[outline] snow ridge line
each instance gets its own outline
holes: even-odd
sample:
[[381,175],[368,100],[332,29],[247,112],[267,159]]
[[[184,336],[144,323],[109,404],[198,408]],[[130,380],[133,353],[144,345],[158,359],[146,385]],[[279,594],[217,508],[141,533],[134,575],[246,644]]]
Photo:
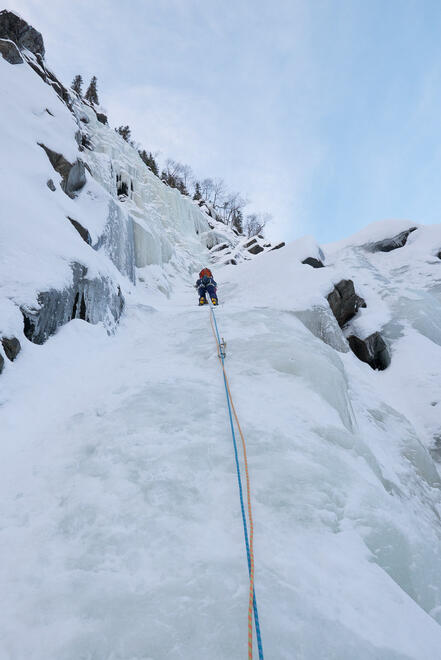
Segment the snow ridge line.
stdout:
[[[222,368],[232,435],[234,448],[242,517],[250,581],[249,592],[248,625],[248,659],[252,660],[253,654],[252,623],[254,610],[254,618],[259,656],[259,660],[264,660],[260,629],[257,602],[254,587],[254,552],[253,547],[254,531],[251,502],[249,474],[245,439],[240,424],[233,401],[224,364],[225,356],[224,344],[220,339],[217,322],[212,303],[210,301],[210,323],[217,346],[219,360]],[[249,538],[244,504],[242,483],[232,411],[241,437],[246,477],[247,499],[249,526]]]

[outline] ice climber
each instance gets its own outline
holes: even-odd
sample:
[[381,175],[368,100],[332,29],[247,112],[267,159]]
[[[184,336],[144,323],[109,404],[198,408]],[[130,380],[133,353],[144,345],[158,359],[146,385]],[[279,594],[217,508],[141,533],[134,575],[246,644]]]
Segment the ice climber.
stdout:
[[199,274],[199,278],[196,283],[195,288],[197,288],[199,296],[199,306],[207,304],[206,293],[210,296],[212,304],[217,306],[218,300],[216,290],[217,284],[214,280],[213,276],[211,272],[208,268],[203,268]]

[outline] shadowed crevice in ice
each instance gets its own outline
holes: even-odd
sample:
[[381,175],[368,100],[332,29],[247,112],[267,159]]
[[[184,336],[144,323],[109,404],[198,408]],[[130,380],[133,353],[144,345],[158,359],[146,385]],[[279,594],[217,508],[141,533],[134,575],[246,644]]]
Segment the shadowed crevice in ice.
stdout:
[[22,306],[21,310],[24,318],[24,334],[32,343],[43,344],[58,328],[74,318],[82,319],[93,324],[103,322],[109,333],[113,330],[120,317],[124,307],[124,300],[120,288],[110,278],[102,276],[89,280],[87,276],[87,268],[79,263],[72,263],[72,270],[73,281],[71,286],[58,290],[53,288],[38,295],[38,307]]

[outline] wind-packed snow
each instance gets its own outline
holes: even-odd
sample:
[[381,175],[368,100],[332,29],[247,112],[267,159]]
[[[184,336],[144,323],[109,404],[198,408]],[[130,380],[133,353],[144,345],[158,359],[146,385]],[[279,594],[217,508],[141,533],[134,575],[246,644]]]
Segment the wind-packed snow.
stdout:
[[[248,578],[233,451],[223,385],[207,308],[198,308],[194,283],[199,266],[210,265],[207,243],[217,235],[197,206],[160,182],[112,129],[97,122],[94,112],[76,101],[73,115],[25,64],[12,66],[0,59],[0,72],[9,92],[2,105],[1,139],[12,156],[2,164],[2,254],[0,260],[0,336],[18,335],[23,349],[13,364],[6,359],[0,379],[0,590],[0,658],[10,660],[227,660],[246,657]],[[227,342],[226,365],[235,402],[247,441],[255,525],[256,588],[265,657],[280,660],[424,660],[441,656],[441,483],[438,469],[441,451],[441,263],[441,226],[418,226],[402,249],[373,253],[362,246],[411,228],[410,222],[382,222],[343,242],[320,248],[310,236],[237,265],[215,268],[221,305],[216,311],[220,332]],[[127,304],[117,332],[109,336],[101,322],[95,325],[74,318],[40,346],[24,338],[19,305],[32,302],[39,292],[70,285],[73,261],[89,269],[91,277],[106,276],[122,288]],[[74,200],[67,196],[39,141],[73,161],[80,156],[90,168],[86,186]],[[350,279],[368,305],[341,331],[325,298],[340,279]],[[393,360],[385,371],[374,371],[349,351],[346,336],[351,332],[362,338],[378,330],[385,337]],[[76,151],[77,122],[83,123],[94,150]],[[93,245],[87,245],[65,216],[73,217],[89,231]],[[315,269],[300,262],[307,256],[323,258],[327,267]],[[118,200],[118,183],[125,182],[127,194]],[[45,184],[50,177],[57,185],[54,193]]]

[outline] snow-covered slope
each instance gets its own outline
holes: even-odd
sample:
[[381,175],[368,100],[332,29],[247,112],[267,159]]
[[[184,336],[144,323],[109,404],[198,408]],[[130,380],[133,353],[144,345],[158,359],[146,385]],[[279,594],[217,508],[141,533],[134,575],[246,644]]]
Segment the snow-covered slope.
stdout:
[[[10,157],[2,160],[2,252],[0,260],[0,337],[18,336],[23,349],[12,363],[0,348],[5,363],[0,379],[0,499],[2,506],[0,533],[0,658],[19,660],[102,660],[229,659],[246,657],[248,580],[232,447],[222,381],[207,308],[196,308],[195,273],[225,241],[244,259],[237,265],[215,266],[221,304],[216,312],[221,334],[227,340],[227,370],[248,445],[255,524],[256,587],[265,658],[314,660],[422,660],[439,657],[441,645],[441,485],[438,468],[441,449],[441,226],[419,226],[400,241],[384,242],[416,226],[408,222],[380,222],[347,240],[320,248],[310,236],[250,260],[243,239],[228,233],[183,195],[167,188],[144,167],[134,150],[98,120],[93,109],[72,98],[72,112],[25,63],[12,65],[0,59],[0,75],[9,95],[2,102],[1,139]],[[96,310],[95,325],[82,321],[80,300],[74,301],[75,316],[42,344],[30,342],[24,335],[21,309],[28,314],[42,292],[63,306],[47,309],[61,321],[74,287],[83,293],[87,314]],[[38,141],[73,163],[78,157],[86,164],[86,184],[71,199],[60,187],[61,180]],[[350,351],[348,337],[361,341],[380,334],[391,364],[376,371]],[[341,291],[352,316],[340,327],[331,308]],[[121,297],[126,301],[116,333],[113,313]],[[308,256],[326,265],[317,269],[302,263]],[[66,216],[87,230],[85,241]],[[128,193],[124,202],[117,198],[121,183]],[[76,282],[74,263],[83,268]]]
[[[98,120],[97,111],[64,89],[68,102],[40,79],[26,61],[13,65],[0,58],[2,85],[8,92],[2,104],[1,143],[7,156],[2,163],[3,180],[1,237],[3,249],[0,298],[4,308],[10,300],[7,326],[4,319],[1,332],[19,333],[23,321],[19,309],[26,311],[35,324],[34,312],[42,307],[36,333],[38,341],[44,340],[54,329],[72,318],[75,295],[85,289],[86,316],[93,322],[102,321],[111,329],[119,317],[122,300],[131,290],[137,278],[168,294],[173,286],[173,279],[181,273],[198,270],[205,261],[218,259],[221,253],[216,250],[210,257],[206,249],[227,241],[238,259],[246,240],[240,240],[231,230],[212,219],[195,202],[163,184],[142,162],[137,152],[107,125]],[[84,185],[70,196],[65,193],[62,168],[49,160],[63,159],[65,169],[75,163],[83,169]],[[47,327],[45,305],[58,315],[56,326]],[[32,53],[23,54],[42,74],[43,70]],[[86,274],[78,276],[73,264],[78,264]],[[55,291],[62,291],[62,300],[53,301]],[[272,247],[257,237],[253,242],[266,244],[262,251]],[[41,293],[53,292],[46,300],[41,300]],[[96,300],[106,290],[101,307]],[[244,249],[249,259],[254,256]],[[80,317],[80,304],[75,314]]]
[[[159,286],[166,291],[169,287],[168,278],[185,266],[187,270],[204,248],[197,234],[210,229],[204,216],[196,206],[177,192],[163,185],[144,165],[135,150],[127,145],[112,129],[99,123],[93,110],[77,100],[73,101],[74,115],[57,96],[52,88],[42,82],[25,63],[12,66],[0,58],[2,85],[9,91],[2,104],[1,141],[7,155],[2,164],[3,185],[2,196],[2,243],[1,298],[13,301],[17,307],[35,304],[39,293],[72,285],[72,263],[79,263],[88,269],[87,279],[104,277],[127,292],[135,279],[135,266],[151,268]],[[61,188],[62,177],[55,171],[41,144],[73,164],[79,156],[91,173],[86,172],[86,185],[72,200]],[[127,177],[133,189],[126,203],[119,202],[117,195],[117,177]],[[85,126],[93,151],[85,148],[80,154],[75,137],[79,126]],[[74,221],[87,231],[89,245],[84,241],[69,219]],[[54,191],[45,184],[52,179]],[[18,320],[11,329],[18,331]],[[158,266],[163,267],[160,274],[154,269]]]

